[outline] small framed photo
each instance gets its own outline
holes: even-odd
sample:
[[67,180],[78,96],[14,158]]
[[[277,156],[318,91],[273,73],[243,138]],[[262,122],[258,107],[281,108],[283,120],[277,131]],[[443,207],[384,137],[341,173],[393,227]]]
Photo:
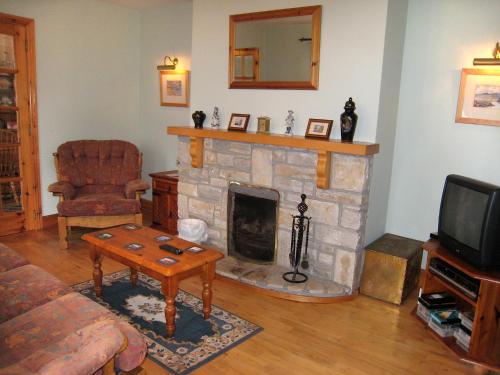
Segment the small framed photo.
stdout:
[[159,242],[163,242],[168,241],[172,239],[170,236],[164,235],[160,235],[154,238],[154,239]]
[[172,258],[167,256],[167,257],[162,258],[157,260],[157,262],[163,265],[168,266],[172,265],[178,262],[176,259]]
[[314,138],[329,139],[332,127],[333,120],[321,119],[309,119],[309,120],[306,132],[305,137]]
[[228,126],[228,130],[241,131],[245,132],[247,128],[249,122],[250,114],[234,114],[234,112],[231,116],[230,121]]
[[124,228],[128,230],[136,230],[140,228],[140,226],[133,224],[128,224],[124,225]]
[[112,234],[108,233],[100,233],[95,236],[99,239],[103,239],[103,240],[112,238],[113,236]]
[[199,253],[204,251],[206,250],[200,247],[194,246],[193,246],[191,247],[190,247],[184,250],[194,253]]
[[125,248],[129,250],[136,251],[141,249],[145,246],[139,243],[130,243],[126,245],[125,244]]
[[185,107],[189,106],[189,71],[180,71],[174,70],[170,71],[160,71],[160,102],[161,106],[170,106]]
[[485,69],[462,69],[460,88],[455,121],[459,123],[485,125],[496,126],[500,126],[500,69]]

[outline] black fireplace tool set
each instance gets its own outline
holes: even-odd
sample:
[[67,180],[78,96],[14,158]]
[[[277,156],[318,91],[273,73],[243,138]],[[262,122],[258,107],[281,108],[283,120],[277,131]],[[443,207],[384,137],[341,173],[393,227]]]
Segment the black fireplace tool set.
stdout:
[[[302,283],[308,281],[308,277],[305,273],[299,272],[299,265],[304,269],[309,268],[308,256],[309,226],[311,218],[304,215],[308,208],[307,204],[305,203],[306,195],[302,193],[301,198],[301,203],[298,204],[297,208],[300,214],[301,215],[294,215],[292,223],[292,234],[289,258],[293,271],[290,271],[283,274],[283,278],[287,281],[293,283]],[[304,251],[303,258],[301,261],[303,247]],[[305,245],[303,246],[304,242],[304,233],[305,235]]]

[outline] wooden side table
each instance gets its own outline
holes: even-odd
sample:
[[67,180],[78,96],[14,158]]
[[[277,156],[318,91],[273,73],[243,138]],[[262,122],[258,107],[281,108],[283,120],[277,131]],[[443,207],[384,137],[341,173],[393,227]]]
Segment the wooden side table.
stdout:
[[171,234],[177,234],[177,222],[178,218],[177,197],[178,174],[177,170],[167,171],[148,174],[152,177],[153,195],[153,211],[152,216],[153,226],[156,226]]

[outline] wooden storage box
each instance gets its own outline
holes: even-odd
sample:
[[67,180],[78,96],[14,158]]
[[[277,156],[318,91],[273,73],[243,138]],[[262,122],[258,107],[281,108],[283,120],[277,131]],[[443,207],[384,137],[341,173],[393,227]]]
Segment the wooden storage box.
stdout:
[[163,230],[170,234],[177,235],[177,227],[178,213],[177,200],[178,170],[171,170],[173,171],[160,172],[148,174],[152,177],[153,193],[153,207],[152,218],[153,226]]
[[365,254],[364,269],[360,289],[360,293],[379,299],[400,305],[418,283],[422,254],[422,246],[423,242],[390,234],[385,234],[365,248]]

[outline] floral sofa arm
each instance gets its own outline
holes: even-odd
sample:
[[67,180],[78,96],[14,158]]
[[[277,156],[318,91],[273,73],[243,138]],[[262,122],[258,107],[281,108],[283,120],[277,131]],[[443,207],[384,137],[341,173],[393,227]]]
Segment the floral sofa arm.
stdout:
[[71,183],[64,181],[58,181],[60,182],[53,183],[49,185],[48,190],[48,191],[53,193],[56,196],[61,196],[65,199],[73,199],[76,193],[75,189]]
[[143,193],[150,188],[150,185],[146,182],[142,180],[138,179],[128,181],[125,187],[125,194],[128,199],[131,199],[138,198],[138,195]]

